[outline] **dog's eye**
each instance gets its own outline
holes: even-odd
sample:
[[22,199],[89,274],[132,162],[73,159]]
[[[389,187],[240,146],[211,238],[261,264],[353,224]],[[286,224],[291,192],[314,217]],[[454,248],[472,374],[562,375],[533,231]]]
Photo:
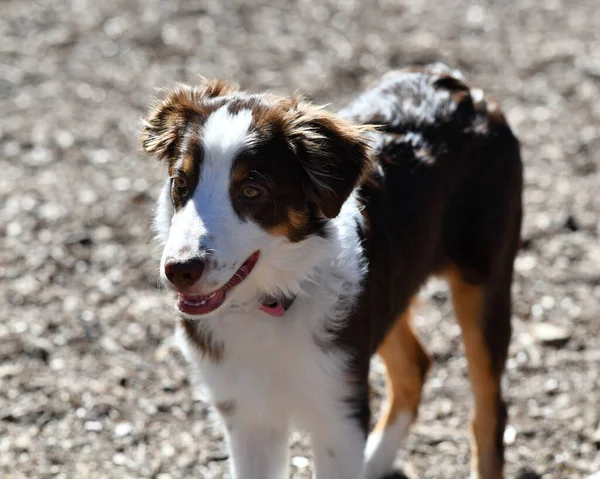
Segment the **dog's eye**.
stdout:
[[187,181],[184,177],[178,176],[177,176],[173,178],[173,181],[176,187],[180,189],[186,189],[187,187]]
[[245,198],[246,199],[255,199],[259,197],[263,194],[262,190],[256,187],[250,186],[246,186],[241,189],[241,196]]

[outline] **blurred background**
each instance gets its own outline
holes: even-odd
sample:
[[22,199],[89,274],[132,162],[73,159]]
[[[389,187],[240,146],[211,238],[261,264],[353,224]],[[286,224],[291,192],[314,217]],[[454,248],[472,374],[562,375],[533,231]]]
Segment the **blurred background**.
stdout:
[[[524,244],[516,265],[514,334],[506,380],[511,419],[507,434],[507,477],[586,478],[600,469],[600,176],[600,9],[597,0],[449,0],[315,0],[279,1],[205,0],[199,1],[117,0],[2,0],[0,12],[0,477],[89,477],[226,478],[227,457],[220,428],[203,402],[193,399],[185,365],[171,339],[174,322],[172,298],[157,287],[157,260],[149,222],[165,169],[140,153],[139,123],[160,87],[197,82],[197,75],[231,78],[246,88],[288,94],[298,89],[334,109],[390,68],[441,60],[463,71],[470,83],[499,100],[522,142],[526,178]],[[443,283],[430,283],[416,325],[436,360],[426,387],[420,417],[400,456],[408,473],[421,478],[466,478],[469,459],[467,425],[470,399],[462,348]],[[310,478],[310,455],[305,437],[298,433],[291,438],[293,478]],[[383,388],[378,363],[373,376],[376,404]]]

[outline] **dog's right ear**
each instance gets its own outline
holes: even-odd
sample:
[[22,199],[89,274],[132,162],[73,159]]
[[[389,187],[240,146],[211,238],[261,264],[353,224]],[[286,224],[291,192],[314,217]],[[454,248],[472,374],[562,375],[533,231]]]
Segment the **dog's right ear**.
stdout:
[[238,90],[237,86],[221,80],[210,80],[198,87],[193,88],[185,85],[180,85],[176,87],[150,112],[148,118],[144,122],[141,137],[144,151],[154,155],[161,160],[172,160],[177,158],[181,141],[184,135],[186,127],[193,123],[201,125],[210,112],[214,107],[211,103],[211,99],[231,94]]

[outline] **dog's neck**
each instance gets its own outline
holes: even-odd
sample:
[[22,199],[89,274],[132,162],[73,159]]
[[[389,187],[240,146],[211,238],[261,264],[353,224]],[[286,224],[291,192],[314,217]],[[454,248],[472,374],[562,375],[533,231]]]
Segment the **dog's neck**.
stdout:
[[318,311],[313,312],[322,318],[343,316],[339,310],[339,303],[343,303],[346,309],[351,302],[348,298],[356,298],[361,290],[361,283],[366,271],[366,267],[361,240],[363,221],[360,203],[353,194],[345,203],[339,215],[328,223],[324,237],[312,237],[288,247],[277,253],[277,262],[269,265],[270,258],[265,256],[263,268],[256,270],[246,287],[242,283],[238,296],[238,303],[222,313],[222,317],[243,312],[259,311],[266,316],[288,318],[297,307],[305,308],[307,303],[319,304]]
[[[317,249],[313,245],[309,248],[313,255],[318,251],[318,259],[312,264],[312,269],[306,277],[298,281],[298,289],[291,289],[288,294],[282,297],[305,299],[320,303],[322,313],[334,321],[346,317],[347,310],[356,300],[362,289],[362,283],[367,267],[362,242],[362,233],[364,229],[364,224],[361,205],[355,192],[346,202],[338,216],[329,222],[327,230],[327,237],[322,242],[321,248]],[[308,254],[304,261],[309,263],[312,259]],[[340,308],[344,309],[343,313]]]

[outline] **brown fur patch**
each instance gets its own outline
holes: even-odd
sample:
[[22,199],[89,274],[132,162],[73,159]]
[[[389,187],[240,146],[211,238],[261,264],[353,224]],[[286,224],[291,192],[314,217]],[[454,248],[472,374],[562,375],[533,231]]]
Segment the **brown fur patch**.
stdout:
[[200,328],[197,322],[189,320],[183,319],[182,318],[181,323],[187,335],[198,350],[203,356],[207,356],[210,360],[216,363],[220,362],[222,360],[224,352],[224,345],[220,342],[215,342],[210,332]]
[[165,99],[152,109],[144,123],[144,128],[142,132],[142,144],[145,151],[155,155],[160,159],[172,162],[177,160],[181,151],[181,142],[189,132],[202,125],[210,113],[214,111],[224,103],[217,101],[219,97],[232,94],[238,90],[237,86],[221,80],[206,80],[202,85],[193,88],[186,85],[179,85],[168,93]]
[[213,79],[209,80],[205,80],[203,88],[203,96],[210,98],[229,95],[236,93],[239,89],[239,85],[220,79]]
[[273,104],[268,106],[260,105],[253,110],[253,125],[256,131],[280,134],[300,161],[308,178],[314,200],[325,215],[330,218],[337,216],[342,204],[371,168],[372,160],[366,141],[366,133],[373,130],[371,126],[351,123],[324,109],[304,100],[300,95],[296,94],[290,98],[276,100],[272,97],[268,97]]
[[186,179],[187,184],[186,188],[182,189],[173,184],[171,187],[171,195],[175,209],[180,209],[188,199],[192,197],[199,180],[199,173],[202,162],[202,149],[198,140],[195,136],[187,141],[188,145],[182,158],[170,163],[169,168],[169,174],[171,178],[182,176]]
[[[325,218],[336,216],[343,203],[371,165],[371,161],[363,134],[367,127],[356,126],[303,100],[298,95],[288,99],[265,95],[237,99],[253,112],[251,129],[254,139],[248,149],[240,153],[232,168],[230,194],[234,210],[241,219],[251,219],[272,233],[284,236],[294,242],[300,241],[309,235],[324,234]],[[248,182],[258,184],[268,193],[258,200],[248,201],[238,194]]]
[[309,220],[310,220],[308,214],[302,211],[296,210],[287,210],[287,220],[278,224],[268,230],[273,234],[284,236],[288,238],[293,238],[297,231],[303,231],[307,229]]
[[411,314],[410,308],[400,316],[377,351],[386,366],[386,393],[387,399],[386,406],[374,430],[382,430],[394,422],[399,412],[408,411],[416,415],[426,374],[431,364],[431,359],[414,332],[410,323]]

